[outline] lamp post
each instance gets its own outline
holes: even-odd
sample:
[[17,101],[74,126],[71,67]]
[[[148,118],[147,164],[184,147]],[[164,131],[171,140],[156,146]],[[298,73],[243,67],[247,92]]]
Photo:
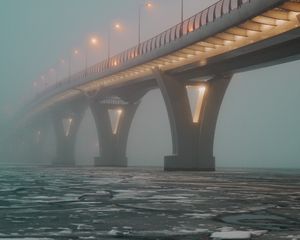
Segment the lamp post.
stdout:
[[184,0],[181,0],[181,23],[183,23],[184,19]]
[[139,3],[138,14],[138,45],[140,45],[141,41],[141,13],[143,8],[150,9],[154,6],[153,5],[151,2],[146,2],[148,3],[140,4]]
[[97,37],[91,37],[85,46],[85,76],[87,76],[88,63],[89,51],[89,47],[92,46],[97,46],[99,43],[99,41]]
[[73,56],[77,55],[79,54],[79,50],[77,49],[73,49],[75,50],[70,51],[69,56],[68,73],[68,78],[69,82],[71,80],[72,68],[72,62]]
[[120,23],[115,23],[112,28],[110,27],[109,27],[107,35],[107,56],[108,60],[110,59],[111,51],[111,40],[112,30],[119,31],[123,30],[122,29],[122,27]]
[[59,63],[58,64],[58,81],[61,77],[63,80],[65,71],[64,65],[65,67],[65,61],[64,59],[60,59]]
[[184,15],[184,0],[181,0],[181,19],[179,20],[181,20],[180,24],[181,22],[180,31],[180,36],[184,35],[183,34],[183,29]]

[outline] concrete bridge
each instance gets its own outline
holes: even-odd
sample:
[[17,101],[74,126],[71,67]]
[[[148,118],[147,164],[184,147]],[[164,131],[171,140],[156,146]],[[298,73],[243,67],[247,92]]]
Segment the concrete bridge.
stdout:
[[[215,162],[213,151],[214,134],[219,110],[225,93],[233,74],[249,70],[300,59],[300,0],[221,0],[213,5],[185,21],[138,45],[74,75],[47,89],[41,93],[20,112],[19,128],[29,129],[34,139],[38,137],[37,144],[41,144],[40,135],[46,120],[53,123],[56,139],[56,154],[55,165],[70,166],[75,165],[74,156],[75,142],[80,123],[85,111],[89,106],[94,117],[97,129],[101,156],[95,158],[95,166],[114,166],[123,167],[127,166],[126,149],[128,133],[136,111],[144,95],[152,89],[159,88],[164,98],[171,128],[173,149],[173,155],[165,157],[164,170],[215,170]],[[191,110],[187,92],[187,87],[198,90],[198,100],[195,109]]]

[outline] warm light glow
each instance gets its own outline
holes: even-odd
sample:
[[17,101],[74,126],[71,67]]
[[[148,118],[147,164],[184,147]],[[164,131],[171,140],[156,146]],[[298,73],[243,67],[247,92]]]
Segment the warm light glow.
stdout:
[[204,86],[198,86],[198,97],[197,101],[196,106],[193,117],[193,121],[194,123],[198,123],[200,118],[201,111],[204,97],[206,89],[206,87]]
[[282,25],[286,23],[286,21],[284,20],[276,19],[276,25]]
[[190,96],[189,96],[192,118],[193,123],[198,123],[200,119],[201,109],[202,109],[203,101],[205,95],[206,89],[206,87],[202,84],[203,85],[193,86],[186,86],[187,91],[188,95],[191,93],[193,97],[190,98]]
[[90,40],[90,43],[93,45],[98,45],[99,41],[98,38],[94,37],[93,36]]
[[78,55],[79,54],[79,50],[75,49],[74,51],[74,55]]
[[200,66],[203,66],[207,64],[207,60],[205,59],[204,59],[200,61]]
[[205,86],[200,86],[198,89],[199,92],[201,93],[205,92],[205,88],[206,90]]
[[114,25],[114,29],[120,31],[122,28],[121,24],[119,23],[117,23]]
[[233,43],[233,41],[225,40],[224,41],[224,45],[228,46],[229,45]]
[[115,136],[118,133],[119,125],[122,113],[123,113],[123,110],[119,108],[120,109],[109,109],[109,113],[111,124],[112,130],[112,132]]
[[113,130],[113,134],[117,134],[119,126],[120,120],[121,114],[122,116],[123,110],[121,109],[117,109],[116,112],[117,113],[115,125]]
[[147,2],[145,5],[146,8],[152,8],[153,6],[154,5],[150,2]]
[[245,39],[247,37],[235,35],[235,40],[237,40],[237,41]]
[[119,65],[118,64],[117,61],[114,61],[113,64],[115,66]]

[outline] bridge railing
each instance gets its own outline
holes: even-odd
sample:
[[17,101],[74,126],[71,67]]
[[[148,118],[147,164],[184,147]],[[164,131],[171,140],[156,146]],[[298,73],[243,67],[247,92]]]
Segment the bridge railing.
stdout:
[[[117,67],[135,58],[149,53],[156,49],[163,47],[171,42],[176,40],[193,32],[223,16],[238,8],[242,5],[251,1],[252,0],[219,0],[219,1],[207,8],[182,22],[176,25],[157,35],[150,39],[143,42],[138,45],[126,50],[123,52],[103,61],[92,66],[87,69],[77,73],[73,75],[69,78],[64,79],[62,82],[72,82],[81,80],[93,74],[98,74]],[[62,83],[51,86],[51,90],[53,88],[60,87]],[[50,90],[49,88],[46,90]]]
[[98,73],[106,70],[112,68],[119,66],[119,65],[137,57],[148,53],[154,50],[162,47],[169,43],[178,39],[196,30],[197,30],[225,14],[229,13],[244,4],[250,2],[250,0],[221,0],[202,11],[169,29],[161,33],[150,39],[145,41],[140,44],[106,60],[89,68],[87,73]]

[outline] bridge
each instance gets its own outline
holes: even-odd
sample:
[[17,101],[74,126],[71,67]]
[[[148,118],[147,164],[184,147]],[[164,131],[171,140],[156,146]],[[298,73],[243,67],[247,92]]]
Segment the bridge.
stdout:
[[[197,170],[206,171],[215,169],[215,160],[213,154],[214,135],[219,111],[225,93],[232,76],[236,73],[300,59],[300,0],[220,0],[208,8],[154,37],[136,46],[71,76],[46,89],[25,106],[19,114],[18,126],[29,131],[35,144],[41,144],[42,126],[51,120],[53,124],[56,138],[56,157],[53,164],[63,166],[71,166],[75,165],[74,154],[75,142],[80,123],[88,106],[95,120],[98,136],[101,156],[95,158],[95,166],[114,166],[123,167],[127,166],[126,147],[129,130],[136,111],[144,95],[149,91],[156,88],[160,89],[167,109],[172,135],[173,155],[165,157],[164,166],[165,170]],[[199,92],[195,109],[191,109],[186,88],[194,89]]]

